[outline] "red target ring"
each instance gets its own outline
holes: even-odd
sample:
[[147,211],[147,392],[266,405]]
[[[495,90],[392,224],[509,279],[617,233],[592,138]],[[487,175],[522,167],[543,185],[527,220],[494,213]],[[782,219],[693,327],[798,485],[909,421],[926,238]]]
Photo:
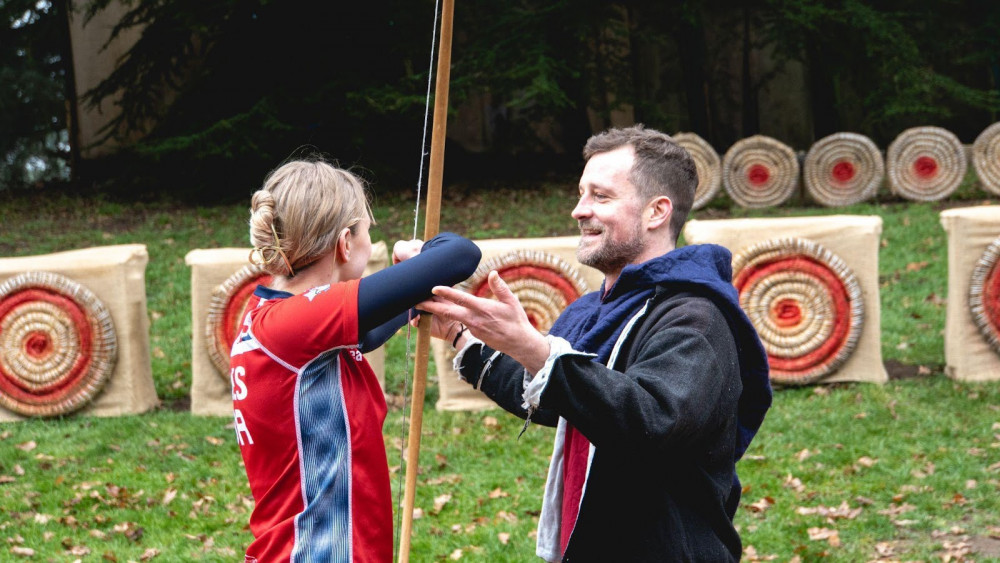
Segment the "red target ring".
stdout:
[[752,164],[747,172],[747,179],[749,183],[755,186],[762,186],[767,183],[771,176],[771,172],[768,167],[761,164]]
[[857,175],[854,163],[844,160],[836,162],[831,171],[831,179],[835,182],[843,184],[848,182]]
[[91,291],[66,277],[48,272],[28,272],[8,279],[0,287],[0,405],[13,412],[30,417],[47,417],[71,413],[88,404],[105,385],[117,361],[117,339],[109,311]]
[[803,239],[773,239],[749,247],[734,257],[734,283],[740,295],[740,303],[757,330],[768,356],[772,380],[777,383],[801,385],[814,382],[837,370],[850,356],[858,342],[863,321],[863,304],[860,287],[852,272],[841,259],[814,242]]
[[1000,354],[1000,273],[997,268],[998,256],[1000,256],[1000,237],[991,243],[977,262],[970,279],[969,304],[973,320],[980,332],[996,353]]
[[575,267],[554,255],[540,251],[516,250],[488,259],[482,263],[473,275],[459,286],[464,291],[482,297],[492,296],[488,283],[488,273],[495,269],[524,308],[532,325],[541,332],[546,332],[566,307],[589,290],[586,282]]
[[229,374],[231,348],[241,328],[246,311],[247,304],[257,285],[269,285],[273,277],[266,274],[258,266],[252,265],[243,267],[217,287],[213,292],[208,308],[205,334],[207,351],[219,374],[228,380]]

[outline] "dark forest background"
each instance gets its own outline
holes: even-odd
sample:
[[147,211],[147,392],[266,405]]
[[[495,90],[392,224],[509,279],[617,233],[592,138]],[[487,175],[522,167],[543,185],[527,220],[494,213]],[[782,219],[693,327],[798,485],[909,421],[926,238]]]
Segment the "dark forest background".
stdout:
[[[638,121],[667,132],[694,131],[722,154],[737,140],[758,133],[772,136],[803,152],[823,136],[840,131],[864,133],[884,148],[908,126],[935,125],[950,129],[966,144],[997,119],[1000,108],[1000,4],[994,0],[837,0],[714,0],[601,2],[594,0],[456,0],[445,180],[476,185],[567,177],[579,172],[581,145],[593,131]],[[419,169],[435,6],[433,0],[372,0],[354,3],[307,0],[129,0],[110,35],[133,33],[139,38],[105,80],[86,92],[75,91],[72,60],[94,54],[71,52],[68,21],[83,22],[120,1],[0,0],[0,190],[94,190],[130,196],[165,195],[205,202],[246,197],[269,170],[293,154],[314,150],[362,171],[377,191],[413,190]],[[81,140],[76,127],[80,113],[99,110],[110,116],[98,138]]]

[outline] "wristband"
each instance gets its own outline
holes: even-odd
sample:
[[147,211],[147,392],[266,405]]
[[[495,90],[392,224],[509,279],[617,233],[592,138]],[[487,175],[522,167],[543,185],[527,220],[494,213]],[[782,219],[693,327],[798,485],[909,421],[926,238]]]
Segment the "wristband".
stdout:
[[464,324],[460,323],[460,327],[461,327],[456,334],[454,338],[452,343],[452,347],[455,348],[457,347],[457,343],[462,334],[467,330],[467,328]]

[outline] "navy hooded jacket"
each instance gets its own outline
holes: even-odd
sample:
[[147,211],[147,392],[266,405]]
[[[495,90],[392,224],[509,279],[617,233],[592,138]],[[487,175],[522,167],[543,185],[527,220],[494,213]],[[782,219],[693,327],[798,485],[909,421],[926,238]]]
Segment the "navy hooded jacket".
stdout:
[[[538,555],[548,560],[581,561],[712,561],[739,560],[742,546],[732,521],[741,496],[735,466],[759,428],[771,401],[766,355],[749,320],[738,306],[737,292],[731,283],[731,254],[717,245],[686,246],[638,265],[627,266],[606,296],[603,290],[583,296],[566,308],[549,333],[564,339],[573,347],[533,377],[546,385],[530,419],[541,424],[559,426],[539,526]],[[483,346],[481,350],[466,348],[457,360],[462,376],[504,408],[524,418],[524,370],[516,362]],[[583,432],[594,448],[579,514],[565,554],[558,554],[558,513],[561,500],[561,442],[566,422]],[[617,346],[614,362],[606,366]]]

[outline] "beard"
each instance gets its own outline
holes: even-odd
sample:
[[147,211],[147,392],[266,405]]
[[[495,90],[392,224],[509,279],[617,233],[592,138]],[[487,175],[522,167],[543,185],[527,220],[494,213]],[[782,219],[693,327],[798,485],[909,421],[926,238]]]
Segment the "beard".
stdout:
[[[602,230],[600,236],[595,245],[584,249],[582,238],[576,252],[577,260],[581,263],[595,268],[605,274],[619,272],[641,254],[643,247],[639,223],[635,221],[634,228],[630,232],[624,233],[628,236],[621,240],[611,240],[607,230]],[[595,226],[581,223],[580,227],[581,231],[594,230]]]

